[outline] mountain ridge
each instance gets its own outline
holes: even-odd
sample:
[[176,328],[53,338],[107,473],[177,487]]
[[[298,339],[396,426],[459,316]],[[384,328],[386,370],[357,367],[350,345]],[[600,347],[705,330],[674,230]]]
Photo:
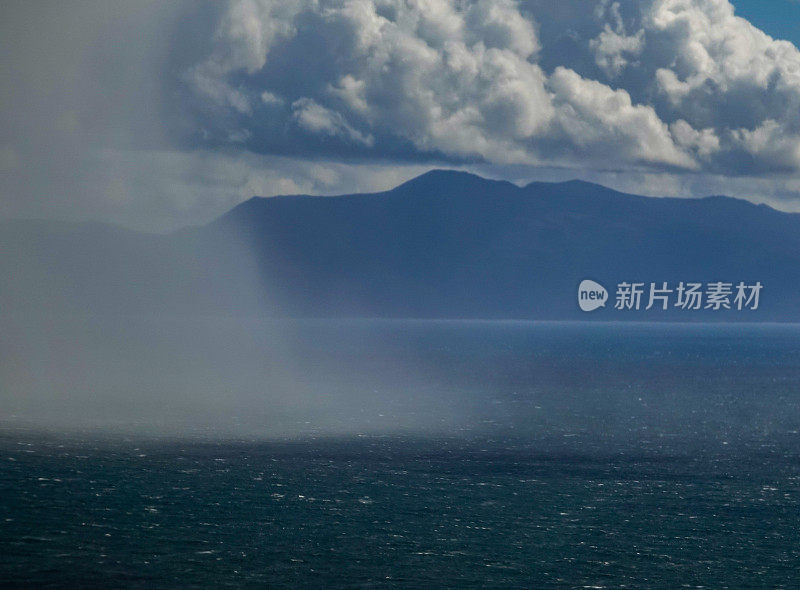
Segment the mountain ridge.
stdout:
[[382,191],[355,193],[343,193],[332,195],[292,194],[284,194],[269,196],[254,195],[208,223],[212,223],[242,205],[251,201],[279,199],[338,199],[352,197],[377,197],[417,187],[426,184],[429,179],[440,178],[448,181],[455,178],[475,179],[475,186],[486,185],[499,185],[520,190],[524,195],[525,191],[545,187],[556,187],[571,188],[575,187],[595,189],[607,194],[638,199],[663,199],[679,201],[724,200],[745,204],[749,206],[768,209],[775,212],[800,218],[800,213],[781,210],[765,203],[755,203],[747,199],[718,194],[688,197],[681,197],[669,195],[641,195],[618,190],[602,184],[575,178],[563,181],[532,181],[520,186],[506,180],[488,178],[466,171],[446,169],[434,169],[399,184],[393,188]]
[[[609,198],[619,202],[639,200],[690,203],[717,202],[752,211],[766,211],[794,219],[800,220],[800,213],[783,211],[764,203],[754,203],[746,199],[724,195],[707,195],[699,197],[690,197],[639,195],[617,190],[604,185],[583,180],[577,178],[559,182],[533,181],[521,186],[505,180],[498,180],[487,178],[465,171],[445,169],[435,169],[420,175],[385,191],[361,193],[345,193],[334,195],[312,195],[308,194],[264,196],[255,195],[232,208],[207,224],[211,226],[241,208],[275,200],[279,202],[352,199],[357,200],[379,199],[383,197],[395,197],[410,196],[420,198],[431,197],[430,193],[443,190],[441,185],[431,181],[448,182],[447,193],[457,190],[482,188],[499,187],[503,189],[503,196],[535,198],[548,197],[557,197],[568,201],[577,197],[590,198],[598,204]],[[530,194],[536,191],[545,191],[545,195]]]
[[[16,293],[14,302],[0,301],[10,309],[27,303],[30,293],[38,289],[34,302],[51,295],[41,291],[51,278],[58,286],[53,295],[87,309],[203,313],[211,312],[324,317],[360,316],[701,321],[723,319],[727,321],[800,320],[794,293],[800,292],[800,216],[735,198],[714,196],[692,199],[632,195],[583,181],[518,185],[457,171],[435,170],[385,191],[328,197],[307,195],[250,198],[206,225],[154,238],[135,233],[56,231],[1,232],[0,270],[7,276],[28,276],[31,284],[13,284],[3,291]],[[761,309],[745,314],[677,310],[626,312],[609,307],[586,315],[577,308],[577,286],[583,278],[596,279],[612,292],[619,282],[742,281],[765,283]]]

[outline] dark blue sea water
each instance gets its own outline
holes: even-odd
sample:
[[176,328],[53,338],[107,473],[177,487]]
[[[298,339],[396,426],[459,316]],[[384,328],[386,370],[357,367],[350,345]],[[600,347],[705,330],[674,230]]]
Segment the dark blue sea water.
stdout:
[[[800,588],[800,329],[793,326],[694,326],[419,322],[309,323],[283,330],[303,404],[270,401],[266,410],[233,395],[218,418],[247,428],[239,434],[215,429],[206,415],[202,427],[179,432],[76,428],[60,432],[30,420],[4,419],[0,439],[0,585],[39,587],[256,587],[773,588]],[[216,329],[223,346],[241,351],[262,345],[261,324],[246,335]],[[271,408],[281,417],[282,437],[249,428]],[[322,402],[327,412],[307,412],[310,401]],[[251,365],[236,364],[237,372],[221,369],[221,381]],[[175,361],[192,368],[192,357],[177,355]]]

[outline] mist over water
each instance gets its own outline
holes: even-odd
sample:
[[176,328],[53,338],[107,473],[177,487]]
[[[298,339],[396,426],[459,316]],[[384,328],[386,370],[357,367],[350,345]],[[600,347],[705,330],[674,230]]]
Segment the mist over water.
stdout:
[[0,443],[0,583],[164,588],[177,586],[380,587],[797,587],[800,499],[798,326],[780,326],[398,321],[288,321],[223,318],[74,318],[15,327],[16,359],[3,365],[2,405],[14,414],[4,414]]
[[572,437],[598,445],[647,447],[670,441],[693,445],[728,445],[742,439],[794,437],[800,428],[800,358],[800,328],[791,326],[372,320],[276,320],[242,317],[65,316],[57,318],[4,318],[0,398],[5,426],[145,435],[273,438],[324,435],[388,434],[519,437],[548,444],[567,444]]
[[301,587],[538,587],[797,587],[800,411],[800,327],[792,325],[628,324],[533,322],[374,320],[284,320],[216,315],[66,315],[3,318],[0,376],[0,512],[0,584],[153,587],[243,585]]
[[793,437],[800,428],[800,326],[771,324],[701,324],[365,319],[276,319],[292,310],[291,299],[325,302],[317,314],[353,309],[365,315],[379,302],[369,300],[371,275],[307,253],[318,251],[312,240],[301,249],[277,246],[294,238],[291,231],[276,232],[274,212],[268,206],[263,215],[224,218],[218,223],[165,235],[148,235],[97,224],[4,221],[0,226],[0,422],[5,428],[190,437],[275,439],[312,436],[392,435],[521,438],[543,445],[584,444],[656,448],[667,440],[695,446],[733,444],[739,439]]

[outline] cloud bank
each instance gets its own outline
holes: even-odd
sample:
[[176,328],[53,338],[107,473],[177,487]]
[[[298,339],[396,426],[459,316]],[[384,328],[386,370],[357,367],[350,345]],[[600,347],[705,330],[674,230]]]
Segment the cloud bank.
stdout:
[[585,2],[548,3],[542,2],[421,0],[406,2],[375,0],[277,2],[272,0],[233,0],[219,23],[212,55],[189,70],[188,79],[202,106],[197,119],[204,133],[222,143],[240,143],[251,151],[271,153],[297,150],[318,154],[346,153],[363,157],[442,158],[455,162],[579,166],[595,168],[700,171],[729,174],[795,172],[800,168],[799,102],[800,98],[800,52],[790,42],[774,40],[737,15],[728,0],[602,1],[588,11]]
[[728,0],[566,0],[556,3],[546,0],[241,0],[162,3],[107,1],[27,3],[13,0],[2,7],[0,47],[7,58],[0,66],[0,216],[96,218],[159,231],[206,221],[252,195],[299,193],[331,194],[385,189],[431,167],[452,166],[513,180],[584,178],[642,194],[696,196],[721,192],[800,211],[800,52],[791,42],[775,40],[738,15]]

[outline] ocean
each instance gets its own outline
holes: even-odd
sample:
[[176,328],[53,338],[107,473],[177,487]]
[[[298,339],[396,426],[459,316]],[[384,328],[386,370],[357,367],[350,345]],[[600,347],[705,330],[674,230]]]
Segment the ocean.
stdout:
[[[137,429],[145,414],[135,414],[133,426],[55,428],[52,422],[34,423],[20,401],[0,430],[0,585],[30,587],[615,588],[797,588],[800,577],[800,327],[775,325],[572,324],[525,322],[360,321],[283,323],[282,341],[296,363],[279,391],[302,390],[302,404],[263,399],[266,409],[231,393],[216,423],[206,414],[183,431]],[[238,334],[237,359],[254,345],[270,324],[248,323],[249,336],[213,328],[228,349]],[[221,370],[220,383],[255,365],[252,361]]]

